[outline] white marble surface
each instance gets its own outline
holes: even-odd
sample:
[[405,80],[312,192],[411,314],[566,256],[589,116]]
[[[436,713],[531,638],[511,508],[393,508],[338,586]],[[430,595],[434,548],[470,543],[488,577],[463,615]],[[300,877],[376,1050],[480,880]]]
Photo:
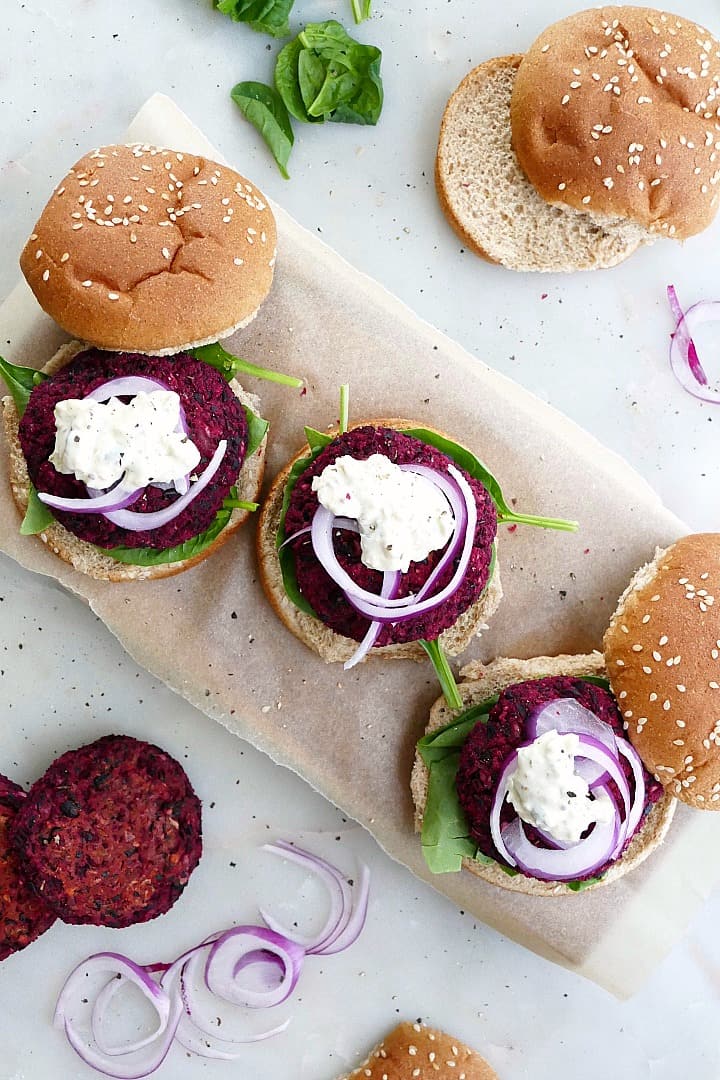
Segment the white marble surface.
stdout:
[[[720,472],[717,437],[720,414],[683,394],[668,371],[665,284],[674,281],[684,302],[720,294],[719,226],[682,247],[665,243],[645,251],[614,272],[568,278],[509,275],[463,252],[438,211],[432,186],[433,148],[444,99],[471,65],[491,55],[521,51],[545,24],[575,8],[574,0],[508,0],[497,6],[462,0],[417,4],[373,0],[378,14],[356,34],[384,48],[385,112],[377,130],[330,125],[299,130],[288,184],[281,179],[263,146],[227,97],[238,79],[270,79],[275,44],[212,12],[209,0],[4,0],[2,7],[0,198],[4,259],[0,267],[0,297],[16,282],[16,257],[55,179],[89,146],[116,139],[140,104],[155,90],[169,92],[225,153],[308,227],[472,351],[561,408],[629,459],[693,528],[717,528]],[[670,1080],[686,1075],[711,1080],[719,1076],[720,949],[716,933],[720,896],[711,897],[683,939],[636,997],[625,1004],[474,923],[383,855],[373,841],[304,784],[200,715],[134,666],[97,620],[77,602],[5,560],[0,566],[0,692],[2,747],[0,770],[30,781],[55,754],[113,729],[154,737],[185,762],[205,802],[206,854],[181,903],[167,919],[125,932],[59,927],[0,968],[0,1080],[91,1077],[50,1025],[53,999],[69,967],[101,946],[129,950],[145,960],[172,954],[223,922],[254,918],[256,903],[289,897],[298,879],[277,869],[272,877],[256,846],[268,835],[315,833],[310,839],[350,868],[357,856],[373,867],[373,900],[366,934],[350,952],[307,968],[287,1035],[251,1050],[241,1063],[206,1062],[174,1052],[160,1075],[172,1078],[243,1075],[254,1080],[330,1080],[356,1061],[396,1018],[423,1016],[479,1047],[505,1080],[567,1077]],[[346,0],[296,0],[296,23],[335,15],[349,23]],[[683,13],[719,29],[714,0],[683,0]],[[720,337],[710,329],[700,341],[711,370]],[[297,901],[299,916],[317,907],[309,891]]]

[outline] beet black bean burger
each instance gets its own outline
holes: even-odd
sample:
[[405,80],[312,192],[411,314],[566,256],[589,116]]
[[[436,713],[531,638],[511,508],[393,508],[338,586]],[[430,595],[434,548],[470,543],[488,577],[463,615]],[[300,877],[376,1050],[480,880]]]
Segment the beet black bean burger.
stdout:
[[54,192],[22,254],[21,267],[41,306],[67,331],[80,339],[63,348],[41,371],[0,361],[0,372],[13,396],[4,399],[4,420],[11,451],[11,485],[23,519],[21,532],[39,535],[55,553],[91,576],[112,580],[158,577],[184,570],[212,552],[249,516],[262,480],[267,423],[259,417],[259,399],[244,392],[234,376],[239,372],[297,385],[300,380],[261,369],[229,354],[217,341],[252,320],[271,286],[275,258],[275,222],[263,194],[232,169],[193,155],[138,145],[104,147],[79,161]]
[[677,804],[645,766],[627,738],[627,727],[609,683],[601,653],[584,656],[539,657],[528,661],[500,659],[486,666],[473,662],[462,671],[469,680],[459,685],[463,710],[453,715],[442,700],[435,702],[425,736],[419,742],[412,779],[417,831],[421,832],[425,860],[432,873],[456,872],[463,868],[501,887],[534,895],[570,894],[609,883],[641,863],[664,838]]
[[261,514],[258,536],[258,551],[264,587],[272,605],[287,627],[326,661],[344,661],[347,669],[372,654],[393,657],[422,657],[423,650],[431,656],[449,701],[455,699],[456,689],[443,652],[455,655],[464,649],[495,609],[502,595],[495,551],[497,521],[516,521],[550,527],[573,528],[571,523],[516,515],[505,503],[494,478],[471,452],[436,430],[405,419],[378,420],[348,429],[345,417],[336,436],[305,428],[309,443],[275,479]]
[[11,845],[9,836],[17,811],[25,799],[25,794],[22,789],[4,776],[0,776],[0,961],[23,949],[48,929],[56,919],[56,914],[31,887],[25,878],[21,861]]
[[152,919],[168,911],[182,892],[201,855],[201,805],[181,765],[166,752],[153,745],[125,736],[110,735],[59,757],[33,786],[9,825],[10,838],[25,875],[36,893],[65,922],[121,927]]

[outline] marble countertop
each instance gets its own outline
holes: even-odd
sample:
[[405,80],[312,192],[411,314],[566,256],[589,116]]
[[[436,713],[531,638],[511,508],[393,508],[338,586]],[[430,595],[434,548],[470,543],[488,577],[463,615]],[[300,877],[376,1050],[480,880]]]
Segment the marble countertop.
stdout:
[[[612,272],[569,277],[510,275],[465,253],[437,208],[432,182],[434,145],[445,99],[471,66],[490,56],[522,51],[544,26],[578,6],[570,0],[508,0],[495,8],[468,0],[399,5],[393,0],[374,0],[376,16],[357,30],[358,38],[382,46],[386,105],[377,129],[326,125],[299,130],[285,183],[260,141],[228,97],[239,79],[270,80],[276,45],[213,12],[210,0],[64,0],[5,0],[2,10],[0,201],[5,259],[0,265],[0,298],[17,280],[17,255],[55,180],[90,146],[117,139],[141,103],[157,89],[169,93],[225,154],[307,227],[475,354],[561,409],[625,457],[693,529],[718,528],[720,457],[716,449],[720,413],[682,393],[668,369],[665,286],[674,281],[684,304],[718,293],[720,258],[717,227],[683,246],[661,242]],[[303,916],[314,897],[291,898],[299,879],[278,871],[273,881],[258,847],[267,836],[302,835],[350,869],[360,857],[371,866],[374,885],[368,928],[353,950],[309,968],[286,1036],[250,1049],[244,1063],[209,1062],[174,1052],[159,1075],[174,1078],[243,1075],[261,1080],[329,1080],[356,1064],[396,1019],[422,1017],[478,1047],[505,1080],[548,1080],[559,1077],[673,1080],[682,1075],[712,1079],[720,1074],[717,1022],[720,997],[719,894],[698,913],[684,938],[632,1000],[620,1004],[595,986],[538,958],[472,920],[387,858],[370,837],[301,781],[202,716],[137,667],[84,605],[4,559],[0,564],[0,693],[3,770],[27,782],[43,771],[53,755],[116,728],[141,737],[149,731],[191,770],[205,804],[206,856],[173,917],[126,931],[59,927],[0,968],[0,1080],[85,1079],[92,1076],[50,1025],[54,998],[67,970],[88,953],[107,946],[155,959],[192,943],[202,929],[254,916],[258,899],[282,897],[281,910]],[[349,17],[347,0],[296,0],[296,22]],[[718,29],[714,0],[685,0],[682,13]],[[710,326],[700,339],[711,369],[720,337]]]

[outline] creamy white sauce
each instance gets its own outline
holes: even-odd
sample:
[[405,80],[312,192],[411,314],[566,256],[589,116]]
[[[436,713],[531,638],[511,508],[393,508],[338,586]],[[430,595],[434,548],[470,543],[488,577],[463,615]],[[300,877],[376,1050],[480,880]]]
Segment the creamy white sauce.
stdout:
[[519,749],[517,767],[509,781],[508,799],[522,820],[548,833],[562,843],[575,843],[592,823],[611,821],[614,811],[610,799],[604,796],[591,798],[587,782],[574,772],[574,758],[580,752],[580,742],[576,734],[560,734],[554,730],[549,730],[530,745]]
[[69,399],[58,402],[54,410],[56,431],[55,446],[49,460],[58,472],[73,475],[91,488],[106,489],[120,481],[118,490],[133,490],[153,483],[171,483],[187,475],[200,462],[200,453],[190,438],[178,429],[180,404],[178,395],[173,391],[138,392],[127,404],[115,396],[103,403],[90,399]]
[[423,561],[431,552],[444,548],[452,533],[454,525],[452,510],[445,496],[425,477],[403,470],[384,455],[375,454],[364,460],[358,460],[348,455],[339,457],[334,464],[327,466],[319,476],[313,478],[312,487],[322,505],[336,515],[356,519],[360,530],[362,562],[370,568],[382,571],[407,571],[411,562]]

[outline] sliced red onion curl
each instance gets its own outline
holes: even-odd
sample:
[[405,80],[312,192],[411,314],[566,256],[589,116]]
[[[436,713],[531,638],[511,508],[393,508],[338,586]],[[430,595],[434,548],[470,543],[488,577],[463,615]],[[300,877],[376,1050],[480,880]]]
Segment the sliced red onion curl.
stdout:
[[670,361],[671,369],[683,388],[695,397],[707,403],[720,404],[720,390],[711,387],[698,355],[691,333],[691,328],[709,322],[720,321],[720,301],[700,301],[683,312],[673,286],[669,286],[667,292],[671,309],[676,320],[676,328],[671,336],[670,353]]
[[587,838],[568,848],[552,850],[536,847],[527,838],[521,819],[517,817],[503,827],[502,834],[506,846],[513,856],[517,867],[523,872],[541,880],[561,881],[574,880],[588,875],[611,859],[617,843],[619,827],[618,817],[615,813],[609,821],[596,823]]
[[[383,628],[383,623],[378,620],[373,620],[358,647],[350,659],[343,664],[344,670],[349,670],[364,660],[368,653],[375,644]],[[384,571],[380,595],[383,599],[396,597],[402,576],[400,571]]]
[[[359,937],[368,912],[369,870],[361,866],[356,899],[341,872],[323,859],[281,840],[265,848],[320,873],[331,892],[331,913],[320,935],[303,943],[270,927],[244,925],[218,932],[181,954],[172,964],[158,963],[143,966],[118,953],[96,953],[74,969],[59,995],[54,1024],[63,1029],[72,1047],[85,1063],[105,1075],[122,1080],[136,1080],[149,1075],[162,1065],[174,1040],[189,1051],[208,1058],[235,1060],[243,1054],[242,1046],[276,1036],[287,1028],[290,1018],[272,1028],[256,1034],[244,1033],[221,1037],[218,1033],[217,1002],[253,1009],[276,1007],[292,996],[308,954],[329,955],[346,949]],[[129,985],[135,986],[154,1007],[158,1021],[155,1031],[132,1042],[116,1045],[109,1036],[108,1009],[120,990]],[[75,1014],[81,1003],[87,1004],[89,976],[104,973],[111,977],[98,993],[90,1009],[90,1032],[82,1031]],[[244,977],[252,971],[264,976],[261,989],[249,985]],[[205,1002],[196,989],[202,984]]]

